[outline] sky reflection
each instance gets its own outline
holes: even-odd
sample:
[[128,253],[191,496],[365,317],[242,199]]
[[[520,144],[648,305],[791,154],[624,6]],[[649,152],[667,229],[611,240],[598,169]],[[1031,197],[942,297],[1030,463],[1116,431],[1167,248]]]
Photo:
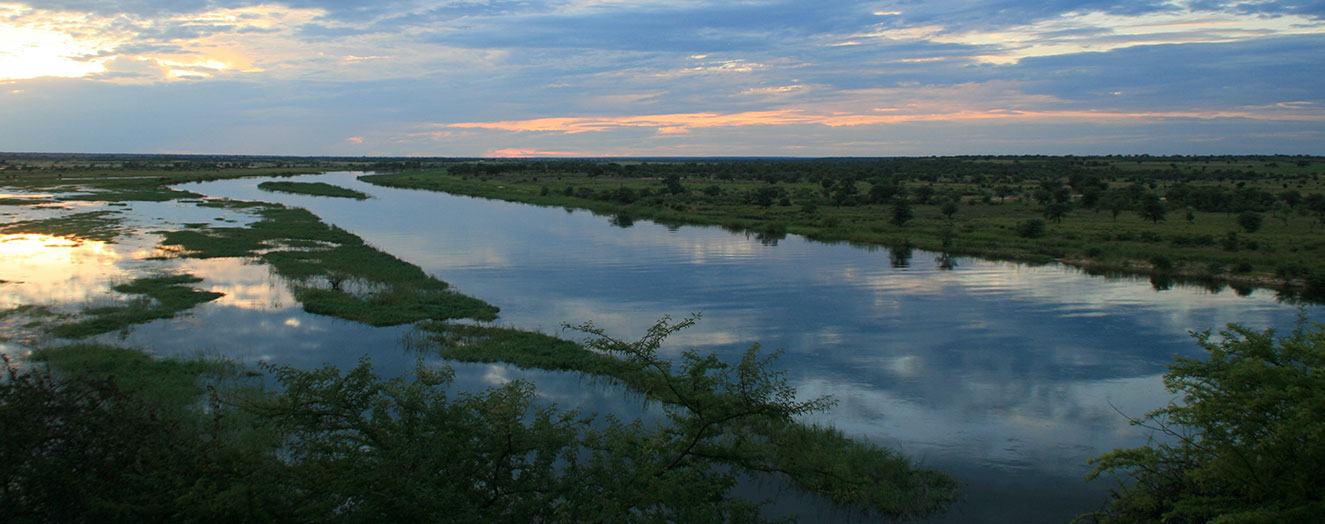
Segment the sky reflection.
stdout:
[[[1148,436],[1126,422],[1169,401],[1159,379],[1173,355],[1199,355],[1188,332],[1237,322],[1253,328],[1291,328],[1298,311],[1261,292],[1246,296],[1181,285],[1157,292],[1146,279],[1092,277],[1074,269],[959,258],[946,270],[936,254],[914,250],[902,268],[897,251],[809,241],[791,234],[775,244],[718,228],[668,227],[643,221],[622,229],[606,216],[367,185],[342,172],[309,177],[366,192],[376,197],[362,202],[261,191],[256,179],[189,184],[186,189],[214,196],[279,202],[302,207],[475,296],[502,308],[500,323],[578,338],[560,326],[589,321],[618,337],[633,339],[664,315],[704,314],[701,323],[668,339],[665,355],[693,347],[733,358],[752,344],[784,351],[776,363],[803,398],[832,394],[838,406],[811,419],[836,426],[848,434],[895,448],[962,478],[969,500],[938,522],[995,521],[1064,521],[1101,500],[1105,486],[1080,483],[1088,459],[1114,448],[1138,445]],[[111,281],[148,271],[187,271],[205,279],[198,287],[227,294],[174,319],[146,324],[103,340],[164,351],[219,354],[246,362],[268,361],[308,368],[326,363],[346,368],[368,354],[383,375],[403,374],[423,356],[402,350],[409,327],[377,328],[305,313],[267,266],[237,259],[150,261],[141,258],[156,236],[129,234],[115,244],[64,246],[62,240],[14,239],[8,248],[37,258],[4,256],[2,279],[24,283],[0,285],[1,304],[86,302],[107,291]],[[628,416],[641,410],[642,400],[571,374],[521,370],[499,365],[457,365],[460,388],[480,388],[515,379],[534,380],[544,398],[564,406]],[[135,203],[123,212],[136,227],[159,229],[194,222],[233,226],[252,217],[175,201],[164,204]],[[1039,503],[1047,492],[1065,502],[1049,507]],[[1311,306],[1307,314],[1320,319],[1321,306]]]

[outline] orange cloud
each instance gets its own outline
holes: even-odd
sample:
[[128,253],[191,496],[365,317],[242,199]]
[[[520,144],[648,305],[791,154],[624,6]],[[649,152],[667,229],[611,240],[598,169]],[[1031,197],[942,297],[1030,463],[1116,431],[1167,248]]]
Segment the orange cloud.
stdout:
[[593,156],[582,153],[555,151],[542,151],[534,149],[508,148],[490,151],[485,156],[489,157],[504,158],[548,157],[576,157]]
[[1259,111],[1255,110],[1207,111],[1120,112],[1071,110],[963,109],[944,111],[932,110],[926,111],[915,108],[878,108],[866,113],[833,112],[817,113],[794,109],[723,114],[715,113],[687,113],[610,117],[567,117],[506,121],[441,124],[438,127],[571,134],[607,131],[631,128],[653,128],[662,134],[677,134],[705,128],[781,125],[819,125],[835,127],[894,124],[916,122],[952,122],[997,120],[1086,121],[1238,118],[1258,120],[1301,121],[1325,121],[1325,113],[1298,106],[1289,106],[1297,111]]

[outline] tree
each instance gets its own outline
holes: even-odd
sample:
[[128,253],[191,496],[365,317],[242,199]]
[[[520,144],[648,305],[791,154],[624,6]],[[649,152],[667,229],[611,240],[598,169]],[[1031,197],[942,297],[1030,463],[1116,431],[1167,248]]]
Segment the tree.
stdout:
[[1242,229],[1248,233],[1253,233],[1260,229],[1263,223],[1263,216],[1253,211],[1242,211],[1237,217],[1237,222]]
[[1068,204],[1060,202],[1054,202],[1047,205],[1046,206],[1043,213],[1046,218],[1060,224],[1065,216],[1070,212],[1071,206]]
[[1107,472],[1123,472],[1135,481],[1129,486],[1120,486],[1104,510],[1083,516],[1086,522],[1315,522],[1325,511],[1321,488],[1325,482],[1325,416],[1325,328],[1302,319],[1290,336],[1276,337],[1273,330],[1256,331],[1232,323],[1215,338],[1209,331],[1194,334],[1198,344],[1209,353],[1207,359],[1176,358],[1163,378],[1167,390],[1181,395],[1181,400],[1131,422],[1163,433],[1167,441],[1138,448],[1115,451],[1092,460],[1096,466],[1089,479]]
[[1018,236],[1025,238],[1039,238],[1044,236],[1046,223],[1040,219],[1030,219],[1030,220],[1019,222],[1016,228]]
[[682,194],[686,192],[686,190],[680,181],[680,176],[675,174],[670,174],[663,178],[663,183],[668,193],[674,195]]
[[946,218],[950,219],[958,212],[960,208],[956,200],[948,200],[943,204],[941,208],[941,212]]
[[897,200],[892,209],[890,223],[895,225],[901,227],[914,218],[914,212],[908,201],[904,200]]
[[1125,192],[1119,191],[1112,191],[1107,193],[1103,200],[1103,208],[1110,212],[1113,220],[1115,221],[1121,212],[1127,210],[1130,206],[1130,200]]
[[1141,200],[1138,212],[1143,218],[1151,220],[1155,225],[1160,221],[1164,220],[1167,210],[1164,204],[1157,195],[1151,194],[1147,194]]

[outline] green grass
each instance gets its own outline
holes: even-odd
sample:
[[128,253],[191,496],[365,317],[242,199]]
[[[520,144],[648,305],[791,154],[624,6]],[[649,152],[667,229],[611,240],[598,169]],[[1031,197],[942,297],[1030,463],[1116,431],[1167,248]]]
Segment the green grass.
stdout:
[[232,362],[211,358],[173,359],[157,359],[139,350],[96,344],[74,344],[64,346],[36,349],[31,356],[32,361],[47,363],[64,373],[74,374],[95,380],[114,379],[118,387],[180,413],[195,405],[204,391],[199,385],[199,380],[206,377],[221,378],[240,374],[240,367]]
[[298,194],[356,199],[361,200],[369,198],[368,194],[322,182],[261,182],[257,187],[262,190]]
[[0,234],[35,234],[66,237],[107,242],[113,241],[122,231],[122,218],[117,211],[94,211],[47,219],[16,222],[0,226]]
[[0,321],[12,317],[25,317],[38,319],[58,317],[61,315],[47,306],[35,305],[21,305],[5,310],[0,310]]
[[379,326],[404,324],[420,320],[467,318],[482,320],[494,320],[499,309],[482,301],[450,290],[448,284],[425,273],[418,267],[367,245],[358,237],[337,227],[327,225],[307,210],[270,204],[249,207],[262,218],[247,227],[194,229],[165,232],[161,245],[176,249],[180,256],[199,258],[232,257],[255,257],[272,266],[276,272],[294,283],[294,294],[306,311]]
[[432,321],[421,323],[417,326],[425,338],[420,347],[437,351],[445,358],[468,362],[505,362],[524,368],[577,372],[611,378],[636,391],[646,392],[651,388],[646,375],[640,373],[637,367],[628,365],[619,359],[591,350],[577,343],[549,335],[511,328]]
[[199,304],[211,301],[221,297],[222,293],[204,291],[188,286],[203,279],[190,275],[171,275],[141,278],[126,284],[117,285],[112,288],[121,293],[138,296],[123,305],[83,308],[82,313],[84,320],[54,325],[48,330],[54,335],[64,338],[80,338],[120,330],[133,325],[172,317]]

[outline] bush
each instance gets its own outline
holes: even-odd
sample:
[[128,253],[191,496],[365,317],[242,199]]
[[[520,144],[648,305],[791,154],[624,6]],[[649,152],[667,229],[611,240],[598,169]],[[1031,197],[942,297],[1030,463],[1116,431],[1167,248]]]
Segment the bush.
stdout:
[[1156,272],[1168,272],[1174,270],[1174,263],[1171,258],[1164,255],[1154,255],[1149,260]]
[[1044,237],[1046,226],[1045,220],[1039,219],[1030,219],[1030,220],[1019,222],[1016,229],[1018,236],[1031,239]]
[[1263,223],[1263,216],[1253,211],[1244,211],[1238,215],[1237,220],[1238,223],[1241,228],[1248,233],[1253,233],[1260,229]]
[[1092,460],[1096,467],[1088,479],[1106,472],[1123,472],[1135,481],[1119,488],[1105,509],[1082,517],[1085,522],[1113,523],[1182,522],[1316,522],[1325,511],[1320,489],[1325,483],[1325,400],[1325,328],[1302,319],[1291,335],[1277,339],[1273,330],[1255,331],[1231,323],[1216,339],[1208,331],[1194,335],[1200,346],[1210,353],[1207,359],[1176,358],[1163,380],[1168,391],[1181,394],[1181,400],[1132,422],[1167,434],[1169,442],[1113,452]]

